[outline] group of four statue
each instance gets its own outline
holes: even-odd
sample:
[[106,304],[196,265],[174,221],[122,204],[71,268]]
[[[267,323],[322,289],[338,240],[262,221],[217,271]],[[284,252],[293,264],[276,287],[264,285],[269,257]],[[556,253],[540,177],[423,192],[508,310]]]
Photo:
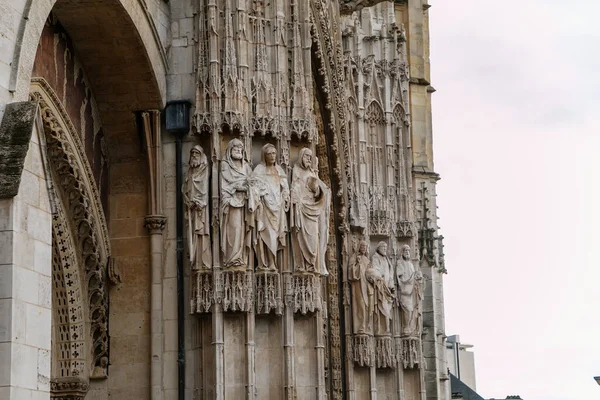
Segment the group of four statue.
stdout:
[[395,300],[401,307],[402,336],[417,336],[420,332],[421,307],[423,295],[423,274],[411,263],[410,248],[407,244],[402,247],[401,256],[397,263],[394,275],[394,269],[387,256],[387,245],[384,241],[379,243],[375,254],[369,260],[368,253],[368,243],[362,240],[359,244],[357,253],[350,260],[348,277],[351,287],[353,302],[353,326],[355,334],[365,334],[386,335],[391,334],[392,309]]
[[[233,138],[228,144],[220,167],[220,233],[221,265],[226,269],[245,269],[251,265],[252,247],[257,261],[256,270],[278,271],[278,253],[287,245],[288,221],[288,211],[293,255],[293,267],[295,271],[318,273],[327,275],[325,264],[325,252],[328,238],[330,203],[330,190],[319,178],[315,166],[316,162],[310,149],[304,148],[300,150],[298,160],[292,171],[292,183],[290,188],[286,172],[277,162],[277,151],[274,145],[266,144],[262,147],[261,162],[253,171],[248,163],[243,142]],[[201,146],[195,145],[190,152],[189,169],[182,189],[185,201],[191,266],[193,270],[211,269],[212,264],[208,199],[209,193],[209,168],[207,158]]]

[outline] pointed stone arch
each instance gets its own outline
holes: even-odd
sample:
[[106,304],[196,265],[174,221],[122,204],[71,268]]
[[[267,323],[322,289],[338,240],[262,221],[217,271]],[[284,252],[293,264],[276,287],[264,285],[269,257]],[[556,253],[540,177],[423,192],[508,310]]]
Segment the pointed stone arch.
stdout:
[[[29,85],[38,44],[44,25],[51,12],[56,13],[78,48],[78,54],[87,68],[91,79],[96,82],[94,90],[100,105],[110,98],[116,88],[120,88],[119,104],[135,110],[162,108],[166,101],[166,73],[168,66],[166,52],[158,34],[155,18],[150,12],[145,1],[119,0],[101,0],[90,2],[83,2],[75,0],[30,0],[21,2],[23,17],[19,25],[18,41],[20,45],[15,48],[10,77],[10,89],[16,101],[26,100],[29,92]],[[127,60],[133,59],[142,61],[134,63]],[[121,36],[118,41],[113,40],[117,35]]]
[[52,257],[53,315],[52,374],[51,389],[53,397],[66,398],[83,398],[89,387],[89,376],[105,376],[108,363],[108,264],[110,257],[110,245],[107,227],[97,188],[80,139],[65,109],[52,89],[43,78],[37,78],[32,81],[30,96],[31,100],[38,102],[41,124],[40,139],[43,144],[52,217]]
[[343,266],[347,264],[348,254],[349,213],[348,208],[354,195],[351,183],[353,179],[352,169],[349,163],[351,159],[347,118],[347,92],[344,77],[342,48],[338,4],[323,0],[311,0],[310,5],[312,24],[311,34],[313,41],[313,74],[316,85],[316,96],[323,121],[318,145],[325,151],[328,163],[323,168],[327,173],[332,188],[333,211],[331,215],[330,227],[337,227],[331,232],[326,258],[327,268],[330,272],[327,282],[328,321],[327,326],[329,342],[326,346],[329,394],[332,399],[343,399],[347,389],[345,360],[347,359],[348,344],[344,335],[345,317],[343,310]]

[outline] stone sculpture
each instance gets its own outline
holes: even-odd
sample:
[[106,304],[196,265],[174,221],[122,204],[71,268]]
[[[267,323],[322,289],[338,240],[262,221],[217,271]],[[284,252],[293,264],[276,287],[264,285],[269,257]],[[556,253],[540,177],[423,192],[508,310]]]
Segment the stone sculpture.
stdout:
[[392,310],[395,288],[394,283],[392,266],[387,257],[387,244],[379,241],[376,252],[371,259],[372,267],[367,270],[366,277],[374,285],[374,304],[375,326],[375,335],[391,335],[391,326]]
[[298,159],[292,171],[291,208],[291,215],[292,239],[294,255],[295,271],[321,273],[324,277],[328,275],[325,263],[325,254],[328,238],[330,203],[330,190],[319,178],[313,167],[313,158],[312,151],[306,147],[300,150]]
[[185,182],[183,186],[183,196],[186,207],[186,217],[188,232],[188,242],[190,262],[192,270],[199,270],[210,269],[212,266],[212,261],[210,237],[210,229],[208,203],[209,168],[207,158],[201,146],[197,145],[190,150],[189,168],[185,178]]
[[277,151],[274,145],[267,144],[262,147],[261,162],[254,170],[252,176],[252,190],[257,194],[259,202],[255,214],[257,236],[256,234],[257,245],[255,249],[258,263],[257,270],[264,270],[277,271],[277,251],[286,246],[287,221],[286,214],[290,207],[290,192],[286,173],[281,166],[277,164]]
[[423,285],[424,279],[422,273],[412,264],[410,256],[410,247],[404,244],[401,251],[401,257],[397,263],[396,270],[396,276],[398,284],[399,298],[399,302],[401,309],[402,331],[402,335],[406,337],[419,337],[421,332],[421,321],[422,311],[421,309],[423,297]]
[[355,334],[361,334],[372,333],[373,313],[374,303],[373,305],[374,289],[372,283],[367,280],[367,270],[373,267],[368,257],[368,243],[363,240],[360,241],[357,253],[351,257],[348,279],[351,282],[353,314],[353,329]]
[[108,357],[104,356],[100,358],[100,363],[94,367],[91,374],[90,375],[90,379],[106,379],[108,376],[107,372],[108,366]]
[[254,225],[253,213],[256,207],[256,200],[253,191],[250,186],[251,168],[246,159],[244,145],[239,139],[233,139],[227,144],[226,152],[221,164],[221,248],[223,255],[223,268],[245,269],[249,264],[249,258],[251,242],[251,231]]

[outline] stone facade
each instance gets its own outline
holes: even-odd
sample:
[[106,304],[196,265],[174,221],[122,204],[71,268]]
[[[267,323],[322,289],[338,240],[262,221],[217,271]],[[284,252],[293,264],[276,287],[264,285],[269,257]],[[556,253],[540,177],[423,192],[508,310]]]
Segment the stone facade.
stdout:
[[[0,398],[5,399],[316,399],[450,399],[445,348],[442,277],[445,272],[442,238],[438,235],[432,145],[427,1],[423,0],[382,1],[144,0],[99,0],[91,3],[71,0],[15,0],[0,6],[1,53],[0,67],[0,155],[0,164],[0,263]],[[165,104],[182,100],[190,102],[188,131],[167,130]]]

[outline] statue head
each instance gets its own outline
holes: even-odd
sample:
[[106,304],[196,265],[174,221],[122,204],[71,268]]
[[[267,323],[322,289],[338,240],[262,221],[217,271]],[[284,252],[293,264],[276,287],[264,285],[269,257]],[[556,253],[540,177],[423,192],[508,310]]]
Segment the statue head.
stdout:
[[359,243],[358,248],[358,253],[363,255],[368,256],[368,244],[365,240],[361,240]]
[[298,159],[298,164],[304,169],[311,169],[312,167],[312,162],[313,156],[312,152],[313,151],[308,148],[302,148],[300,151]]
[[236,138],[230,141],[227,146],[226,153],[226,158],[229,158],[233,160],[238,161],[242,160],[244,155],[244,145],[242,141]]
[[401,255],[402,259],[407,261],[410,260],[410,246],[405,244],[405,245],[402,246],[401,251]]
[[276,164],[277,160],[277,152],[276,148],[273,144],[267,143],[269,144],[265,144],[262,148],[261,156],[262,160],[261,160],[264,164],[268,166],[272,166]]
[[190,151],[190,155],[189,164],[190,168],[196,168],[203,164],[207,164],[207,159],[201,146],[197,145],[195,145]]
[[382,241],[377,244],[377,251],[380,255],[385,256],[387,255],[387,243],[383,241]]

